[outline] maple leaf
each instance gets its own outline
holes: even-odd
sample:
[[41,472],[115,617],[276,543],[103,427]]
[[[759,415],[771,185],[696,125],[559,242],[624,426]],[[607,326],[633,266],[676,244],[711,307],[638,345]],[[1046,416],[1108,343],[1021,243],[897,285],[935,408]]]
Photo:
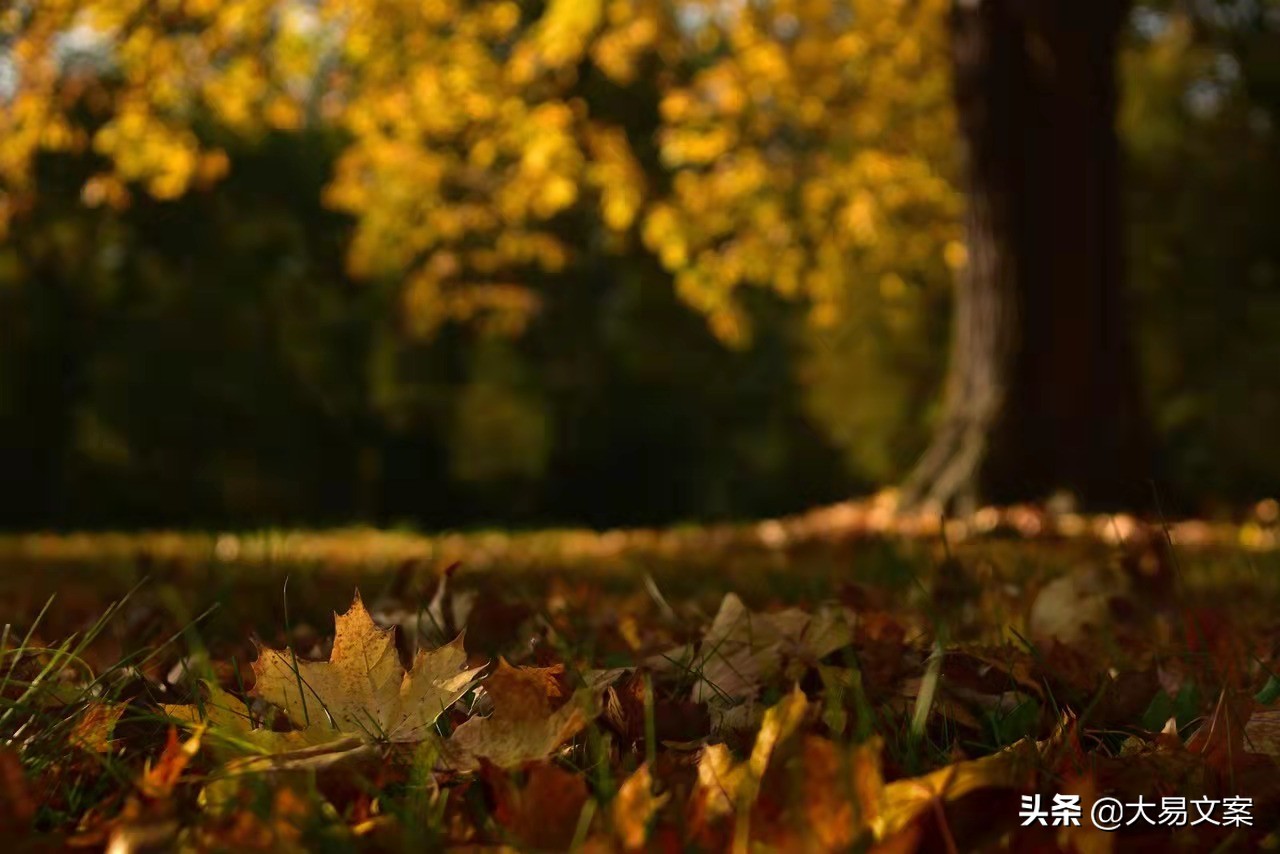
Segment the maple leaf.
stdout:
[[815,665],[821,658],[852,643],[855,616],[843,608],[824,608],[814,615],[795,608],[773,613],[754,613],[747,609],[739,597],[731,593],[726,595],[712,624],[706,633],[692,667],[701,676],[694,687],[693,701],[708,703],[716,729],[743,727],[757,722],[759,712],[754,703],[762,685],[780,676],[793,680],[801,677],[804,666]]
[[316,727],[303,731],[277,732],[254,724],[253,717],[243,701],[213,683],[202,682],[205,697],[203,703],[184,705],[162,705],[163,711],[171,718],[188,726],[204,725],[207,729],[207,733],[231,745],[246,746],[272,753],[280,753],[326,742],[338,735],[327,729]]
[[492,699],[494,710],[488,717],[477,717],[464,722],[455,730],[446,746],[445,764],[459,771],[475,770],[481,757],[501,768],[511,768],[530,761],[547,757],[586,726],[590,714],[594,716],[594,689],[584,689],[561,703],[565,689],[560,680],[564,672],[563,664],[544,668],[530,667],[514,667],[500,657],[497,667],[484,681],[484,690]]
[[293,723],[303,729],[321,728],[342,733],[363,735],[364,739],[407,742],[422,741],[431,731],[438,716],[469,691],[480,668],[466,669],[466,657],[461,638],[433,651],[419,650],[407,672],[402,665],[394,641],[394,629],[377,626],[357,593],[347,613],[335,615],[335,639],[329,661],[302,661],[289,649],[278,651],[261,647],[253,668],[256,679],[253,693],[283,709]]

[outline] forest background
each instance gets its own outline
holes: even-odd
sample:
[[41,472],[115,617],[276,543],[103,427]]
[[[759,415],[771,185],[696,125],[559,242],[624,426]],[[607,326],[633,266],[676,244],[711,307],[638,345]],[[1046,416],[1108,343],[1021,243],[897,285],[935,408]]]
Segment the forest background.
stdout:
[[[89,0],[10,4],[0,23],[0,526],[13,528],[320,526],[353,522],[424,527],[657,524],[755,517],[788,512],[896,483],[911,470],[940,418],[954,279],[968,264],[945,2],[789,0],[764,4],[596,0],[533,2]],[[1125,23],[1119,65],[1126,265],[1143,399],[1159,448],[1151,474],[1159,489],[1188,512],[1211,515],[1274,493],[1280,460],[1280,224],[1280,13],[1270,3],[1135,3]]]

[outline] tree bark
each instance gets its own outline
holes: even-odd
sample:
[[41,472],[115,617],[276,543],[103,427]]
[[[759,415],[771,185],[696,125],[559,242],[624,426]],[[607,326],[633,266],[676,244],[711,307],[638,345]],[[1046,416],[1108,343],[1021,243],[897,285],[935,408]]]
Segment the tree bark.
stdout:
[[964,512],[982,502],[1033,501],[1064,490],[1091,506],[1132,506],[1149,493],[1149,441],[1140,398],[1123,281],[1119,146],[1116,131],[1118,42],[1129,4],[1120,0],[954,0],[951,20],[956,102],[965,157],[967,264],[957,281],[953,338],[943,415],[931,444],[902,489],[907,506],[928,503]]

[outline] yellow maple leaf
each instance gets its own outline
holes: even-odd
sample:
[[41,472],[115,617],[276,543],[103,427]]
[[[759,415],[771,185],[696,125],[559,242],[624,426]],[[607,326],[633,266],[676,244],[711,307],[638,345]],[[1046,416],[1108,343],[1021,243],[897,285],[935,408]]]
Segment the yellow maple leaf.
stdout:
[[303,730],[318,729],[361,736],[370,741],[415,742],[426,738],[438,717],[469,690],[480,668],[467,669],[461,637],[435,650],[418,652],[408,672],[401,663],[394,641],[394,629],[377,626],[357,594],[348,612],[335,615],[335,640],[329,661],[302,661],[290,650],[261,649],[253,668],[257,680],[252,693],[283,709],[293,723]]
[[162,708],[169,717],[188,726],[204,725],[209,735],[226,744],[276,754],[318,744],[329,740],[340,734],[318,728],[303,731],[277,732],[262,726],[255,726],[249,710],[243,701],[211,682],[204,682],[204,700],[199,704],[179,705],[162,704]]

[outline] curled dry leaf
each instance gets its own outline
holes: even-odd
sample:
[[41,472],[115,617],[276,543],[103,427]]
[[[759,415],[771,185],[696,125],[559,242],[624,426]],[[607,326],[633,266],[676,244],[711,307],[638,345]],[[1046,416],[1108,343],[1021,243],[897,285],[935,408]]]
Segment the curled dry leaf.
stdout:
[[823,850],[847,850],[857,842],[878,816],[883,787],[880,763],[881,742],[875,740],[848,747],[818,736],[805,736],[802,749],[803,781],[801,797],[803,820],[794,823],[804,828],[810,841],[810,848],[817,847]]
[[[810,706],[803,692],[798,688],[766,712],[750,756],[745,762],[737,762],[724,744],[717,744],[706,747],[699,758],[697,790],[694,797],[695,825],[706,823],[731,812],[738,813],[740,822],[744,822],[759,793],[761,783],[778,746],[796,734]],[[746,830],[740,826],[739,835]]]
[[1112,604],[1129,596],[1132,590],[1129,581],[1123,574],[1104,567],[1088,566],[1054,579],[1044,586],[1032,604],[1028,620],[1028,628],[1031,638],[1043,646],[1053,642],[1071,645],[1083,644],[1111,624]]
[[583,729],[596,711],[595,690],[586,689],[565,700],[564,665],[548,667],[514,667],[500,657],[496,670],[483,681],[484,690],[492,700],[494,711],[487,717],[470,719],[459,726],[446,744],[444,764],[454,770],[469,771],[477,768],[482,757],[499,768],[511,768],[529,761],[545,758]]
[[335,639],[329,661],[300,661],[291,650],[260,649],[253,668],[256,679],[253,693],[284,710],[294,725],[302,729],[322,728],[331,732],[362,735],[368,741],[419,742],[430,733],[437,718],[469,690],[480,668],[468,669],[461,638],[434,651],[418,651],[408,672],[402,667],[394,640],[394,630],[377,626],[357,594],[348,612],[335,616]]
[[670,794],[654,795],[654,782],[649,765],[644,763],[624,781],[611,805],[611,815],[614,832],[622,848],[629,851],[642,849],[647,839],[650,825],[655,815],[669,799]]
[[[1245,693],[1223,690],[1220,694],[1213,713],[1186,742],[1187,751],[1202,755],[1206,764],[1226,778],[1230,777],[1246,757],[1249,732],[1248,724],[1253,722],[1255,701]],[[1266,727],[1260,725],[1265,718],[1253,724],[1253,736],[1263,736]]]
[[1029,791],[1035,780],[1040,760],[1040,750],[1032,739],[1024,739],[996,753],[979,759],[951,764],[923,776],[893,781],[885,786],[878,815],[872,825],[878,839],[894,836],[905,829],[926,811],[974,792],[989,789],[1017,789]]
[[708,703],[716,729],[736,729],[754,724],[760,714],[754,703],[763,684],[781,677],[790,680],[799,679],[804,667],[814,665],[822,658],[850,644],[854,638],[855,615],[846,609],[828,606],[812,614],[794,608],[772,613],[752,613],[736,594],[726,594],[690,668],[700,675],[693,692],[694,701]]
[[683,743],[694,742],[706,736],[710,729],[710,720],[705,705],[687,700],[679,700],[659,695],[646,686],[646,675],[639,672],[634,672],[608,687],[604,694],[603,720],[622,740],[625,745],[640,744],[646,736],[646,692],[650,693],[647,701],[652,704],[654,735],[659,743]]
[[98,700],[90,703],[84,710],[76,722],[69,737],[71,743],[84,750],[95,753],[108,753],[111,749],[112,734],[125,709],[125,704]]
[[186,767],[199,751],[202,736],[198,732],[184,742],[179,740],[177,729],[170,727],[165,747],[156,763],[149,763],[138,783],[138,789],[142,796],[151,800],[163,800],[169,797]]
[[149,762],[136,782],[136,787],[119,814],[104,822],[98,823],[82,819],[79,831],[70,841],[71,847],[105,846],[108,851],[134,851],[167,850],[181,829],[176,817],[175,791],[192,759],[199,753],[202,733],[198,732],[182,742],[175,727],[169,727],[164,752],[153,762]]

